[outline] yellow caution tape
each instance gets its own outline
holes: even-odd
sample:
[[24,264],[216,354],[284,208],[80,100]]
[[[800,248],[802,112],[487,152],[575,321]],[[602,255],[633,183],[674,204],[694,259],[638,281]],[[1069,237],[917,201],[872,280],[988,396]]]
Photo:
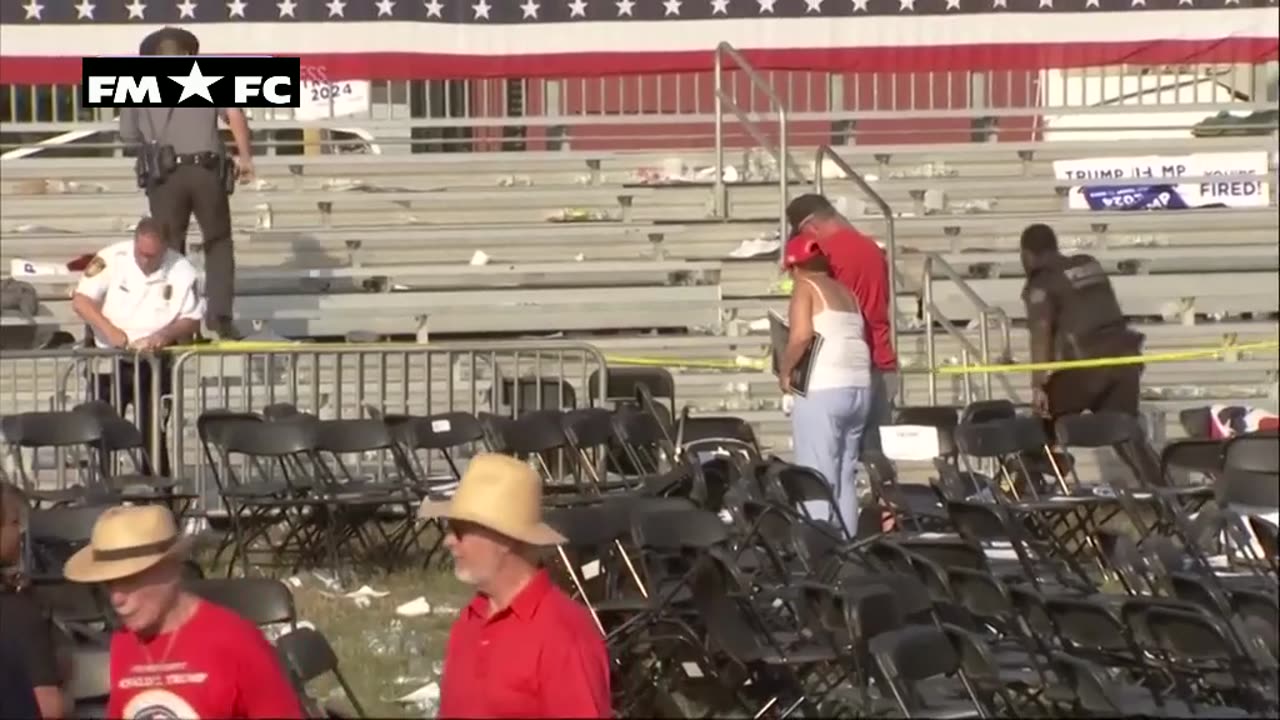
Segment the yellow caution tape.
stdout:
[[959,374],[1014,373],[1108,367],[1139,364],[1151,364],[1215,358],[1228,353],[1275,349],[1280,348],[1280,342],[1268,341],[1201,349],[1118,357],[1036,363],[999,364],[989,365],[947,366],[935,368],[935,373],[948,375]]
[[[1280,349],[1280,340],[1240,344],[1227,344],[1216,347],[1120,357],[1051,362],[944,366],[936,368],[931,372],[942,375],[1015,373],[1177,362],[1215,358],[1231,353]],[[410,350],[432,346],[403,343],[354,343],[338,342],[316,343],[297,341],[228,341],[212,343],[169,347],[168,352],[225,353],[229,352],[258,353],[277,351],[304,352],[323,352],[337,349],[356,350]],[[605,360],[610,364],[624,366],[645,366],[689,369],[766,371],[769,367],[769,359],[738,356],[732,360],[624,356],[605,354]],[[904,374],[930,374],[929,368],[902,368]]]

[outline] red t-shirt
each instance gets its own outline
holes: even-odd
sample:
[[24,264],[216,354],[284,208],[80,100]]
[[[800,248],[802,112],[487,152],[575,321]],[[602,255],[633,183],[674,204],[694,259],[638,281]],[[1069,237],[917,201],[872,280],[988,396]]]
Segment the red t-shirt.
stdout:
[[611,718],[610,663],[604,639],[587,610],[553,585],[545,571],[540,571],[506,608],[490,616],[488,598],[478,594],[461,613],[451,630],[444,661],[439,716],[443,718],[472,717],[515,718]]
[[160,634],[144,642],[129,630],[114,633],[110,653],[111,692],[106,716],[128,720],[264,718],[304,718],[300,701],[274,650],[258,628],[230,610],[201,600],[194,614],[174,633]]
[[873,367],[883,371],[893,371],[898,367],[889,320],[890,304],[887,259],[884,252],[871,238],[852,228],[843,228],[818,241],[823,254],[829,258],[834,278],[851,291],[857,301],[864,319]]

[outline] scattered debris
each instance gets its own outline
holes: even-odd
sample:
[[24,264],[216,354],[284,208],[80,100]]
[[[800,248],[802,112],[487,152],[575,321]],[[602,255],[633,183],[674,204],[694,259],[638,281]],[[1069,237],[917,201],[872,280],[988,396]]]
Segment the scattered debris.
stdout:
[[782,244],[776,237],[776,231],[773,238],[759,237],[743,241],[733,250],[728,253],[728,258],[743,259],[769,256],[779,252]]
[[490,261],[490,257],[482,250],[476,250],[469,261],[469,265],[474,266],[486,266]]
[[545,218],[549,222],[562,222],[566,223],[575,222],[584,222],[607,221],[612,219],[607,211],[600,210],[595,210],[580,208],[566,208],[551,213]]
[[431,614],[432,610],[431,605],[424,597],[420,596],[415,599],[406,603],[402,604],[395,609],[396,614],[403,617],[417,617]]
[[12,232],[16,234],[50,234],[67,235],[78,234],[74,231],[66,230],[50,226],[35,224],[20,224],[12,228]]
[[14,195],[74,194],[95,194],[107,192],[107,187],[101,184],[84,182],[52,179],[29,179],[16,182],[11,188]]
[[997,199],[972,199],[947,204],[947,211],[953,214],[971,214],[990,213],[994,211],[998,203]]
[[357,179],[340,178],[327,178],[321,182],[320,188],[323,190],[334,192],[340,192],[364,189],[368,187],[365,181]]
[[927,178],[942,178],[955,177],[959,175],[958,170],[947,166],[945,162],[938,162],[928,161],[909,169],[895,170],[889,173],[890,179]]
[[345,594],[344,597],[352,599],[367,598],[376,598],[380,599],[386,597],[390,594],[388,591],[381,591],[375,590],[367,585],[362,585],[359,589]]

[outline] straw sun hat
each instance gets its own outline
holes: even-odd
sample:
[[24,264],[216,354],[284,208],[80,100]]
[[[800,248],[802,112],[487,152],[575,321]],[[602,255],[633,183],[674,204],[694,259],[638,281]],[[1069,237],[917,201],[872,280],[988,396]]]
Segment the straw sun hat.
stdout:
[[84,583],[98,583],[121,579],[140,573],[169,557],[184,557],[190,548],[191,538],[179,534],[172,514],[167,508],[158,505],[130,506],[113,507],[103,512],[95,522],[89,544],[74,554],[65,564],[64,575],[70,581]]
[[419,511],[419,517],[425,519],[445,518],[474,523],[529,545],[540,546],[558,545],[566,541],[564,537],[541,520],[541,481],[527,464],[509,456],[496,454],[479,454],[472,459],[461,479],[458,489],[449,501],[424,501]]

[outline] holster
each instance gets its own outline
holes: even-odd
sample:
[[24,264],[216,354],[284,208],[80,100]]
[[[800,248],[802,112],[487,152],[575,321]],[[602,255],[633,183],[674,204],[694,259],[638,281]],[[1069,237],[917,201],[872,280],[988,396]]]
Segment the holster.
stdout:
[[135,171],[138,187],[145,189],[156,186],[163,182],[173,173],[177,166],[177,155],[172,145],[147,142],[140,146],[135,163]]
[[229,196],[233,195],[238,181],[238,169],[233,158],[229,156],[224,155],[219,158],[217,169],[219,178],[225,193]]

